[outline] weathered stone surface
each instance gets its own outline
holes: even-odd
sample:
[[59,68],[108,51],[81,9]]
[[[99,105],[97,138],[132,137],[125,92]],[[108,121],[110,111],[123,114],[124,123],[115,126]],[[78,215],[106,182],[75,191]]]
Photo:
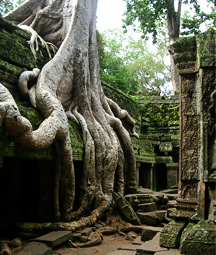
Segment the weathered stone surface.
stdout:
[[166,211],[164,210],[160,211],[149,212],[145,213],[139,212],[137,214],[142,224],[146,224],[152,226],[156,226],[160,224],[160,223],[165,221],[165,217]]
[[47,234],[34,239],[33,240],[33,241],[42,242],[47,244],[52,247],[55,247],[65,242],[66,241],[70,240],[72,237],[72,232],[70,231],[54,231]]
[[177,249],[171,249],[169,250],[157,252],[153,255],[180,255],[180,251]]
[[134,245],[142,245],[143,243],[142,239],[141,241],[141,236],[137,236],[137,238],[131,243]]
[[162,210],[167,210],[171,208],[175,208],[175,207],[177,203],[175,200],[173,200],[169,201],[166,205],[161,205],[160,208]]
[[204,255],[202,254],[209,255],[215,255],[216,253],[216,226],[213,222],[207,221],[201,221],[200,223],[194,226],[194,224],[185,229],[182,235],[181,244],[181,248],[180,246],[181,253],[185,254],[196,255]]
[[107,254],[110,255],[134,255],[137,253],[134,251],[122,250],[118,250],[110,253]]
[[72,240],[75,241],[80,240],[81,236],[81,233],[77,232],[79,233],[73,233]]
[[81,231],[81,235],[88,236],[92,233],[92,228],[86,228]]
[[135,245],[131,244],[133,245],[123,245],[119,247],[118,246],[118,250],[125,250],[132,251],[136,251],[137,248],[141,246],[139,245]]
[[113,192],[113,197],[117,206],[117,207],[120,211],[124,218],[130,222],[137,225],[141,225],[141,223],[139,219],[133,209],[128,201],[119,193],[117,193]]
[[138,204],[145,203],[149,203],[154,202],[154,198],[149,194],[129,194],[125,196],[125,199],[133,206],[137,206]]
[[155,202],[153,202],[151,203],[139,204],[137,207],[139,211],[144,212],[149,212],[156,211],[158,208]]
[[145,243],[137,248],[137,253],[135,254],[139,255],[154,254],[157,252],[167,251],[167,249],[159,246],[159,243],[160,233],[157,233],[155,237],[150,241],[145,242]]
[[147,188],[139,187],[137,191],[138,194],[151,194],[154,192],[152,190]]
[[17,253],[19,254],[16,255],[47,255],[51,253],[51,247],[44,243],[36,242],[31,242],[26,246],[25,246],[23,250]]
[[160,244],[162,247],[175,248],[179,246],[180,238],[181,235],[183,230],[186,226],[186,222],[184,221],[172,221],[164,227],[161,233],[160,238]]
[[146,241],[152,240],[155,236],[157,233],[162,231],[162,228],[158,227],[146,226],[144,227],[143,228],[143,229],[141,233],[141,240],[145,242]]
[[168,190],[164,190],[160,191],[163,193],[172,194],[178,194],[178,189],[166,189]]

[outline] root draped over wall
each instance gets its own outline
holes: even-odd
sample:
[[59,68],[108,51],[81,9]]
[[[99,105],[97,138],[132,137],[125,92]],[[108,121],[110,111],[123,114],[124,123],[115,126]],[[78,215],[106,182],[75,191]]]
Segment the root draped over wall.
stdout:
[[[94,223],[110,207],[112,200],[112,192],[136,192],[136,161],[129,133],[137,137],[134,120],[114,102],[105,96],[101,84],[99,73],[99,63],[96,36],[96,18],[97,0],[84,0],[38,1],[28,0],[17,9],[6,16],[8,20],[17,21],[37,31],[44,39],[60,47],[57,53],[43,68],[40,73],[35,88],[30,91],[25,83],[24,94],[29,96],[32,103],[42,114],[44,119],[38,129],[33,131],[32,125],[26,118],[22,117],[16,104],[10,92],[0,83],[0,125],[4,125],[7,132],[14,137],[15,141],[23,148],[36,151],[46,149],[54,142],[57,150],[54,201],[55,218],[57,222],[66,221],[70,223],[60,223],[32,225],[27,228],[71,229],[71,230]],[[84,192],[81,198],[80,208],[76,211],[72,211],[75,197],[75,184],[76,180],[74,170],[72,154],[72,146],[69,133],[68,118],[74,120],[81,126],[85,148],[84,164],[83,164],[81,185]],[[132,128],[129,132],[124,128],[120,119],[127,121]],[[94,209],[89,217],[81,218],[90,207]],[[72,218],[78,220],[72,222]]]

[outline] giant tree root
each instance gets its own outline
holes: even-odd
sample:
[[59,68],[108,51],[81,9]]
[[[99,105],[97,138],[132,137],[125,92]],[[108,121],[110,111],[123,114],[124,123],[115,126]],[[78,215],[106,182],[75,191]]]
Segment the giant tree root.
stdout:
[[71,241],[69,241],[69,245],[72,247],[79,248],[79,247],[81,248],[94,246],[100,244],[103,239],[103,235],[98,231],[94,232],[92,232],[89,237],[86,237],[87,239],[85,243],[74,243]]
[[8,240],[0,241],[0,255],[9,255],[16,250],[20,249],[22,247],[22,243],[20,239],[18,238],[16,238],[12,240]]
[[68,222],[64,222],[44,223],[27,223],[29,222],[23,223],[17,222],[16,225],[17,230],[25,232],[37,232],[37,233],[53,231],[60,230],[65,230],[74,231],[80,228],[91,226],[93,226],[96,222],[98,220],[102,217],[107,209],[108,209],[109,205],[107,202],[102,202],[100,206],[92,212],[90,216],[80,218],[78,221]]

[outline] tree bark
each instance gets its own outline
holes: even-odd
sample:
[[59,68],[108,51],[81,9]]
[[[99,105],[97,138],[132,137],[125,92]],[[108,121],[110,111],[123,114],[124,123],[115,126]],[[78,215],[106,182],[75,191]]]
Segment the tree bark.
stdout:
[[[105,97],[101,84],[99,73],[99,59],[97,50],[96,31],[96,18],[97,0],[68,0],[54,1],[50,0],[40,1],[29,0],[7,16],[7,19],[16,21],[34,28],[43,38],[59,46],[58,52],[42,69],[38,79],[34,94],[29,91],[30,96],[35,105],[42,113],[45,119],[37,130],[33,131],[30,123],[20,115],[19,111],[10,93],[4,86],[0,84],[0,123],[6,123],[7,132],[15,137],[17,142],[23,147],[27,149],[37,150],[47,148],[55,141],[58,154],[58,159],[55,183],[55,215],[57,220],[70,221],[73,217],[79,221],[65,224],[63,228],[72,229],[91,224],[100,217],[111,205],[113,191],[122,193],[126,190],[134,193],[136,189],[136,161],[129,133],[123,126],[119,119],[123,118],[131,124],[133,134],[137,136],[134,128],[135,123],[130,116]],[[74,213],[73,206],[75,194],[75,178],[73,164],[71,144],[67,117],[77,121],[80,125],[83,132],[83,140],[85,144],[85,154],[84,165],[81,176],[84,176],[81,182],[84,192],[80,208]],[[94,200],[94,210],[88,218],[80,218],[89,208]],[[52,229],[59,225],[52,224]],[[44,224],[45,229],[48,225]]]
[[[180,29],[180,20],[181,14],[182,0],[179,0],[178,3],[178,7],[177,11],[175,11],[174,0],[170,0],[168,1],[167,18],[168,31],[169,37],[169,41],[171,45],[178,37],[179,39]],[[179,84],[179,75],[178,70],[174,62],[173,55],[172,57],[172,52],[170,52],[171,66],[171,76],[173,87],[173,93],[176,94],[179,90],[180,89]]]

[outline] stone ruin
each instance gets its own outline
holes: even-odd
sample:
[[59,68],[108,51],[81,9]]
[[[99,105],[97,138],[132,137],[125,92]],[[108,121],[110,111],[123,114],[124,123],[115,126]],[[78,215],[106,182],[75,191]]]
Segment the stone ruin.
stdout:
[[168,215],[174,219],[171,223],[164,227],[160,237],[160,245],[167,248],[180,247],[181,254],[215,254],[216,250],[216,148],[216,33],[214,31],[204,33],[195,37],[189,37],[180,39],[170,47],[179,71],[180,81],[180,145],[179,190],[176,208],[169,210]]
[[[136,103],[129,97],[120,91],[107,84],[103,84],[104,91],[106,95],[118,103],[122,108],[127,110],[137,123],[137,129],[140,135],[140,139],[132,138],[132,142],[134,147],[137,163],[137,184],[142,187],[151,189],[157,191],[170,188],[178,185],[179,138],[179,99],[175,96],[169,99],[156,96],[138,103]],[[0,219],[15,219],[23,221],[51,221],[53,217],[52,203],[53,197],[53,186],[55,162],[55,146],[50,146],[49,149],[39,152],[30,152],[20,149],[2,127],[0,129],[0,202],[6,206],[0,211]],[[31,70],[35,67],[41,68],[50,59],[45,49],[37,53],[36,59],[34,58],[27,42],[30,38],[29,34],[6,20],[0,18],[0,80],[2,84],[8,88],[16,100],[21,114],[29,120],[36,130],[43,120],[39,112],[20,96],[17,85],[19,76],[24,70]],[[79,127],[75,122],[69,121],[70,127],[70,133],[73,146],[73,156],[76,175],[80,178],[79,171],[83,164],[84,148],[81,131]],[[78,183],[76,192],[80,192]]]
[[[102,84],[106,95],[119,103],[121,107],[126,109],[137,122],[137,128],[140,134],[140,140],[132,138],[137,162],[137,182],[140,194],[125,197],[139,212],[137,214],[143,224],[159,225],[163,222],[167,223],[167,219],[174,219],[164,227],[160,236],[160,246],[170,248],[179,248],[183,254],[215,254],[216,192],[215,184],[216,178],[216,150],[215,127],[216,77],[215,32],[209,32],[196,37],[181,38],[170,47],[179,71],[181,87],[180,96],[180,126],[179,122],[179,96],[174,96],[169,99],[156,97],[136,103],[123,93],[106,84]],[[53,219],[52,203],[53,171],[55,164],[55,148],[51,146],[48,150],[35,153],[23,151],[14,143],[12,138],[0,127],[0,202],[5,205],[0,212],[0,231],[7,229],[7,222],[11,220],[32,221],[49,221]],[[17,87],[18,78],[21,72],[36,67],[41,68],[49,59],[45,50],[36,59],[32,58],[31,52],[28,46],[29,34],[21,30],[14,25],[0,18],[0,75],[1,83],[7,87],[15,98],[23,116],[29,119],[36,129],[42,121],[41,115],[26,102],[21,99]],[[73,143],[73,153],[75,170],[78,176],[82,163],[84,152],[81,131],[77,124],[70,121],[70,132]],[[163,193],[151,192],[146,189],[157,191],[168,189]],[[176,205],[176,193],[176,188],[178,188],[178,196]],[[145,254],[140,249],[138,254]],[[148,211],[148,217],[144,214]],[[79,189],[77,184],[77,193]]]

